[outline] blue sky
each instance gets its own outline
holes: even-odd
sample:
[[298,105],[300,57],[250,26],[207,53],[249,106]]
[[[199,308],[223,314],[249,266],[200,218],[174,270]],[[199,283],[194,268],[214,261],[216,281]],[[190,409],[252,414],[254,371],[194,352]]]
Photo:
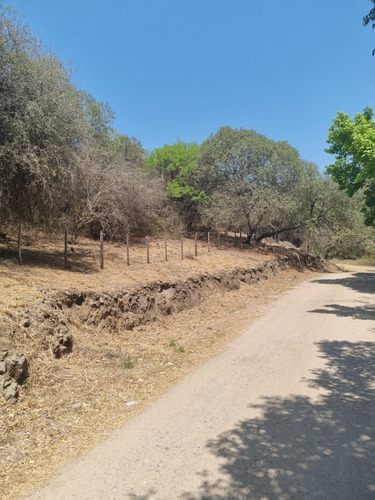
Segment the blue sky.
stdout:
[[351,116],[374,104],[375,60],[371,53],[375,45],[375,30],[362,27],[362,18],[373,5],[367,0],[222,0],[8,0],[0,0],[3,4],[12,6],[22,14],[34,33],[41,36],[46,47],[51,47],[66,64],[71,62],[75,70],[74,79],[81,88],[91,93],[98,100],[107,101],[116,113],[114,125],[119,132],[138,138],[148,151],[174,142],[178,139],[200,143],[221,126],[251,128],[275,140],[285,140],[298,149],[303,158],[318,164],[321,169],[333,161],[333,157],[324,153],[328,128],[338,111],[348,112]]

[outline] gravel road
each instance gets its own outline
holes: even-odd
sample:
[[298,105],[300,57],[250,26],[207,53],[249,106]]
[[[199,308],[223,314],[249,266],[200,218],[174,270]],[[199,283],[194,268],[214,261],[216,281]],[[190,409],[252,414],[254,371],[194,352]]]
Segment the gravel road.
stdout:
[[375,272],[325,274],[307,282],[282,296],[267,309],[265,315],[254,323],[218,355],[178,383],[145,411],[130,421],[110,438],[81,459],[72,463],[29,499],[71,500],[76,499],[166,500],[251,499],[375,499],[375,306],[374,302]]

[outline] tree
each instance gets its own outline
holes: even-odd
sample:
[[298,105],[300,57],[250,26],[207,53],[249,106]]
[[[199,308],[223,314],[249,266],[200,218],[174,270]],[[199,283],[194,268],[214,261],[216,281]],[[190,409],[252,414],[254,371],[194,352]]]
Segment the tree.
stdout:
[[98,102],[92,95],[85,91],[79,90],[79,95],[85,116],[86,119],[90,127],[91,133],[93,138],[100,141],[107,138],[111,131],[110,125],[113,121],[116,115],[107,102]]
[[202,207],[201,211],[205,221],[211,225],[222,225],[247,232],[249,236],[259,239],[267,235],[275,235],[291,229],[295,224],[293,218],[296,208],[293,196],[293,189],[300,174],[301,162],[297,151],[285,142],[275,142],[253,130],[237,129],[222,126],[215,135],[211,135],[202,145],[198,160],[198,176],[202,187],[211,199]]
[[192,223],[197,213],[198,204],[203,201],[206,197],[204,189],[197,186],[196,178],[197,158],[199,153],[200,147],[197,143],[193,142],[189,143],[179,141],[172,145],[166,145],[162,148],[157,149],[151,152],[146,160],[151,170],[161,176],[164,181],[170,199],[180,214],[188,225]]
[[145,165],[145,152],[141,143],[138,139],[119,133],[115,129],[110,129],[104,145],[108,156],[108,161],[110,162],[114,159],[121,159],[123,162],[130,163],[142,170]]
[[104,231],[108,238],[123,238],[130,232],[145,234],[154,232],[160,224],[159,218],[165,202],[165,193],[160,179],[154,177],[130,161],[125,161],[121,152],[116,156],[112,153],[108,162],[108,153],[99,143],[89,142],[83,149],[72,178],[70,195],[66,205],[66,209],[61,216],[61,221],[64,226],[69,228],[70,233],[76,238],[80,233],[87,233],[94,237],[98,237],[100,231]]
[[373,110],[367,106],[362,113],[357,113],[352,121],[347,113],[339,112],[334,120],[332,125],[328,132],[328,136],[327,143],[331,145],[325,151],[336,156],[335,163],[327,167],[327,173],[331,175],[332,179],[336,181],[341,189],[345,190],[351,196],[360,189],[364,189],[365,198],[364,213],[368,224],[373,224],[375,219],[375,123],[373,119]]
[[70,72],[60,62],[55,55],[43,50],[40,43],[24,24],[17,22],[15,15],[4,9],[0,9],[0,175],[1,179],[0,198],[0,216],[3,221],[16,218],[49,225],[53,219],[57,218],[61,207],[56,203],[60,196],[55,196],[67,182],[70,168],[75,164],[80,147],[88,136],[89,126],[85,117],[79,93],[70,80]]
[[18,21],[15,12],[0,7],[0,222],[4,224],[21,220],[40,227],[68,227],[76,236],[78,232],[88,232],[94,236],[102,229],[111,237],[124,236],[129,230],[148,231],[159,223],[159,215],[165,204],[165,195],[162,183],[144,170],[144,151],[139,141],[119,133],[110,126],[115,115],[107,103],[96,101],[94,97],[78,88],[72,81],[70,70],[63,65],[55,55],[44,50],[41,43],[30,31],[26,25]]
[[365,226],[361,209],[363,205],[363,194],[360,190],[350,198],[346,192],[339,189],[338,184],[328,177],[321,175],[316,165],[304,161],[303,171],[296,190],[295,195],[299,207],[298,216],[300,223],[293,232],[286,235],[291,241],[299,242],[306,250],[315,252],[326,258],[333,257],[340,257],[344,258],[361,256],[373,247],[374,231],[370,228]]

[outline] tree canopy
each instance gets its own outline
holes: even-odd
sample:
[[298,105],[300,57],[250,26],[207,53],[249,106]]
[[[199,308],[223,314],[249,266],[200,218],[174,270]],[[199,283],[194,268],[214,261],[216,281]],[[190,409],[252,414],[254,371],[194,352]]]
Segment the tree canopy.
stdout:
[[266,235],[278,234],[290,228],[295,208],[293,197],[293,187],[299,175],[300,159],[297,151],[285,142],[275,142],[253,130],[237,129],[222,127],[202,144],[198,162],[201,179],[211,200],[203,207],[202,212],[205,218],[210,224],[217,225],[226,224],[248,233],[249,237],[261,238]]
[[191,178],[192,174],[196,168],[196,160],[199,150],[199,146],[196,142],[188,143],[180,141],[172,145],[166,145],[162,148],[156,149],[150,153],[147,159],[148,165],[160,174],[165,180],[167,189],[173,198],[178,199],[188,196],[193,199],[198,199],[202,194],[193,187],[191,183]]
[[336,156],[335,163],[327,167],[327,173],[337,182],[341,189],[346,190],[350,196],[351,196],[360,189],[364,189],[366,200],[366,204],[364,209],[368,223],[373,223],[375,215],[374,205],[375,185],[375,123],[373,119],[373,110],[368,107],[363,110],[363,113],[357,113],[352,121],[347,113],[339,112],[335,118],[331,127],[328,132],[328,136],[327,143],[331,145],[325,151]]
[[206,194],[203,187],[198,185],[195,179],[197,166],[197,158],[201,147],[195,142],[187,143],[179,140],[175,144],[169,145],[156,149],[149,154],[146,161],[151,170],[161,176],[165,185],[170,202],[189,227],[196,218],[199,204],[203,202],[206,198]]

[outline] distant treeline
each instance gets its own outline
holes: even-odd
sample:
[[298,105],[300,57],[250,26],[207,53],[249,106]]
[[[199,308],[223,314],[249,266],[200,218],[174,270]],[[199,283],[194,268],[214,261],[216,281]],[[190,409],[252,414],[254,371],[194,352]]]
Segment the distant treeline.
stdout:
[[73,237],[84,234],[96,237],[103,230],[109,238],[125,238],[129,232],[144,235],[162,231],[175,233],[198,228],[227,229],[247,234],[249,242],[269,236],[283,238],[325,256],[357,256],[373,250],[373,230],[363,224],[363,193],[359,191],[351,198],[329,178],[320,174],[316,165],[302,160],[297,151],[286,142],[276,142],[252,130],[222,127],[201,144],[178,142],[146,154],[138,139],[118,133],[111,125],[115,115],[107,103],[99,102],[73,82],[70,69],[64,66],[55,54],[45,50],[40,42],[11,10],[0,8],[0,232],[20,221],[45,230],[66,228]]

